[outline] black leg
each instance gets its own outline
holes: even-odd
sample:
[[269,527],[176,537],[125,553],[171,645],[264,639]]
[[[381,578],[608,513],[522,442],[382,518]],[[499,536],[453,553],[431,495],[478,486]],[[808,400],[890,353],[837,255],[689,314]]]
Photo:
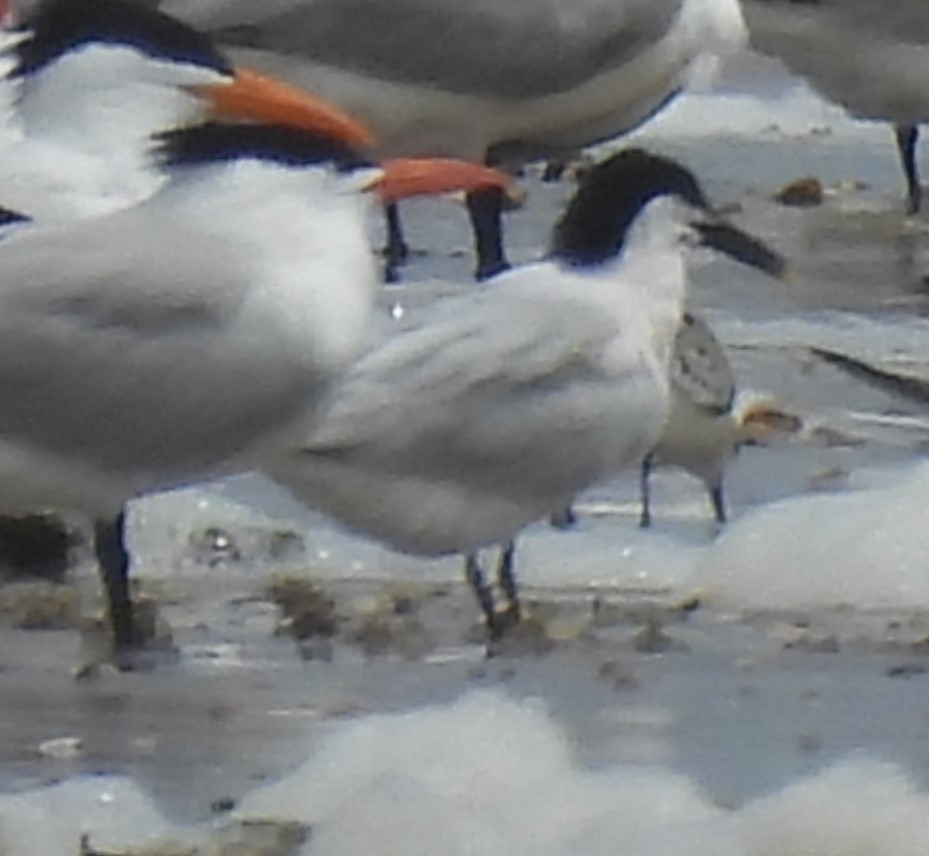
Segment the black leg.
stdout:
[[725,507],[724,491],[722,481],[719,484],[710,488],[709,493],[717,523],[722,524],[726,523],[727,519],[727,515]]
[[94,525],[95,535],[95,551],[106,593],[114,645],[117,652],[131,648],[136,643],[135,635],[133,609],[129,588],[129,573],[130,557],[125,545],[125,511],[123,510],[112,521],[97,520]]
[[480,565],[477,554],[472,553],[466,556],[465,571],[466,579],[475,595],[484,615],[490,638],[495,639],[499,637],[501,629],[496,613],[492,591],[486,582],[483,571]]
[[912,215],[920,212],[922,191],[916,161],[916,151],[919,134],[919,128],[915,125],[896,125],[895,130],[897,145],[907,184],[908,199],[907,204],[907,213]]
[[514,571],[516,544],[514,539],[506,544],[502,545],[497,569],[498,583],[505,596],[507,602],[506,613],[507,623],[513,624],[518,623],[521,617],[521,606],[519,601],[517,584]]
[[650,486],[649,482],[650,476],[653,466],[653,456],[650,452],[643,460],[640,473],[640,487],[641,509],[639,524],[640,528],[647,528],[651,526],[650,493]]
[[472,192],[467,195],[467,205],[473,229],[477,262],[475,277],[478,281],[485,280],[509,268],[505,257],[502,239],[502,225],[503,191],[498,188]]
[[399,212],[399,206],[395,203],[389,203],[384,207],[386,226],[386,243],[383,251],[384,261],[384,281],[390,283],[397,282],[399,278],[398,268],[406,262],[409,256],[409,249],[404,237],[402,223]]
[[573,509],[572,505],[568,505],[563,509],[551,515],[549,522],[552,527],[562,530],[565,530],[574,527],[577,523],[577,516]]

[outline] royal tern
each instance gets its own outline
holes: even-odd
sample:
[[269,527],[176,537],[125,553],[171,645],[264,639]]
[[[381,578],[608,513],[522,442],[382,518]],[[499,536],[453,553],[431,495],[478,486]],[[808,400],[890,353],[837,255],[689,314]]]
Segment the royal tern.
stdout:
[[921,189],[916,161],[918,126],[929,121],[929,5],[921,0],[887,0],[878,4],[869,0],[816,0],[810,3],[793,0],[743,0],[743,7],[749,27],[752,48],[781,60],[791,71],[803,77],[822,95],[846,108],[856,118],[893,123],[907,185],[908,213],[917,213],[921,204]]
[[113,211],[151,196],[162,180],[162,174],[150,167],[149,151],[151,134],[200,121],[208,113],[330,130],[357,144],[370,142],[370,134],[360,124],[316,97],[246,69],[234,69],[206,36],[164,14],[123,0],[46,0],[23,18],[5,58],[11,67],[5,84],[12,100],[5,125],[0,170],[0,202],[41,222],[66,221]]
[[[385,184],[387,198],[427,190],[427,166],[375,169],[337,138],[280,126],[258,125],[202,125],[162,134],[157,154],[168,179],[155,195],[136,206],[93,219],[21,230],[0,243],[0,390],[5,403],[0,414],[0,507],[12,511],[50,508],[85,512],[95,519],[96,550],[106,585],[117,648],[130,647],[134,638],[127,584],[129,556],[124,544],[124,503],[134,496],[249,467],[273,442],[295,443],[336,377],[363,345],[378,275],[365,230],[363,190]],[[447,189],[447,172],[440,163],[435,178],[438,189]]]
[[[293,82],[304,83],[374,129],[385,155],[449,156],[501,165],[549,155],[560,156],[629,131],[659,110],[686,84],[695,60],[740,49],[747,38],[738,0],[469,0],[392,0],[283,0],[258,4],[239,0],[162,0],[162,8],[250,49],[233,55]],[[477,243],[479,277],[491,276],[505,265],[500,229],[501,194],[491,192],[468,201]]]
[[[419,555],[467,554],[467,578],[477,594],[492,636],[502,628],[474,552],[485,546],[505,544],[502,583],[509,588],[510,611],[518,616],[511,543],[518,530],[563,506],[581,489],[621,469],[638,464],[659,438],[669,405],[668,366],[686,284],[681,241],[689,237],[770,272],[780,272],[782,260],[758,242],[715,217],[694,176],[678,163],[636,149],[615,155],[589,172],[557,225],[550,257],[500,274],[488,289],[438,301],[366,352],[344,376],[322,421],[292,453],[266,464],[266,472],[306,504],[395,549]],[[685,226],[677,216],[682,208],[703,219]]]

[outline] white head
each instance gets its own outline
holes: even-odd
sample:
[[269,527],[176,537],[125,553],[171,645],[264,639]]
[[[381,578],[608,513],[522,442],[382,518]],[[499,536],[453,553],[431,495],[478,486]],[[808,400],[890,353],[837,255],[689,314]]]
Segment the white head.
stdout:
[[18,115],[26,133],[66,139],[70,144],[87,147],[105,145],[109,140],[148,136],[151,132],[188,121],[204,108],[190,87],[216,85],[233,79],[234,70],[206,36],[157,11],[123,0],[45,0],[21,24],[23,38],[15,46],[11,78],[18,86]]

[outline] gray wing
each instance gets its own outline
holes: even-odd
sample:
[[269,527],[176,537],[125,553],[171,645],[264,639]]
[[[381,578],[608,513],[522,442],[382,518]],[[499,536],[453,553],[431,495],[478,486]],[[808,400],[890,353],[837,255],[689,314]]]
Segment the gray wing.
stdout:
[[621,377],[607,377],[601,361],[604,350],[616,335],[616,325],[592,307],[544,299],[510,303],[499,294],[448,299],[419,327],[394,334],[361,359],[334,396],[334,405],[306,446],[307,453],[383,472],[431,472],[434,476],[478,482],[483,478],[522,489],[534,479],[559,478],[560,438],[577,440],[603,422],[602,413],[614,413]]
[[200,25],[241,25],[220,33],[221,38],[248,46],[303,56],[321,64],[397,82],[415,83],[444,91],[515,100],[564,92],[642,52],[669,29],[683,0],[423,0],[304,0],[300,3],[272,2],[266,11],[255,12],[255,4],[233,8],[214,1],[197,7],[196,0],[173,0],[165,8]]
[[918,45],[929,45],[929,4],[920,0],[799,0],[743,0],[743,5],[753,44],[765,51],[769,46],[768,39],[776,39],[776,32],[785,28],[802,30],[809,27],[825,27],[833,30],[846,29],[863,33],[876,38]]
[[160,473],[170,482],[178,473],[192,475],[240,453],[298,406],[300,382],[281,355],[267,350],[260,341],[235,336],[249,281],[236,271],[248,268],[236,246],[199,237],[195,243],[180,229],[161,223],[155,237],[149,220],[125,214],[54,230],[38,229],[6,239],[0,249],[0,438],[129,476]]
[[671,381],[674,388],[686,396],[694,405],[712,414],[721,415],[731,410],[736,391],[734,374],[723,347],[703,320],[691,313],[685,313],[676,338],[671,367]]

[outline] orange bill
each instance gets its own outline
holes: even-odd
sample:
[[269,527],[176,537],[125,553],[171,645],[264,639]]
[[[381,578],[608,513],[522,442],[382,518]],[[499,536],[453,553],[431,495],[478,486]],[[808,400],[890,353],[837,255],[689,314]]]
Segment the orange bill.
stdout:
[[395,202],[401,199],[419,195],[433,195],[459,191],[475,191],[497,188],[507,192],[512,184],[511,177],[493,168],[453,159],[433,158],[398,158],[382,162],[384,176],[379,188],[382,199],[387,203]]
[[213,111],[217,116],[286,125],[330,134],[357,148],[373,145],[374,135],[362,124],[337,107],[306,91],[250,69],[236,68],[234,81],[230,84],[219,84],[194,87],[195,91],[210,102]]

